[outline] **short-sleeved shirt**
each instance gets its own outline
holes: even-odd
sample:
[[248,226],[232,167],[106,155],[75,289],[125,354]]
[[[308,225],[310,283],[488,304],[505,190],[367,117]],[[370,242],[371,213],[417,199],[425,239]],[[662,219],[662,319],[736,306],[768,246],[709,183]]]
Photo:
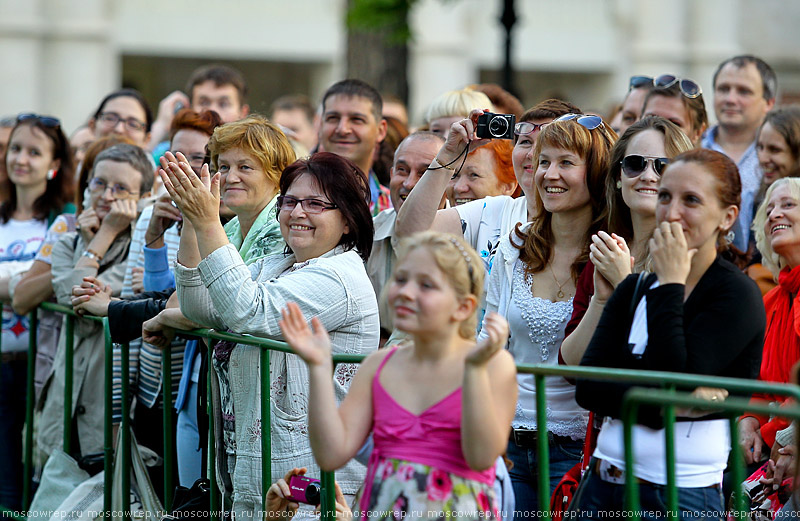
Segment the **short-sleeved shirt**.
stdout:
[[514,228],[517,223],[525,224],[528,220],[527,215],[527,204],[526,197],[513,198],[509,196],[493,196],[471,202],[455,207],[459,214],[465,240],[477,251],[483,260],[487,275],[490,272],[495,251],[501,238],[507,236]]
[[52,249],[55,244],[64,233],[76,231],[76,218],[74,214],[60,214],[53,222],[49,229],[48,229],[41,247],[35,257],[35,260],[45,262],[43,263],[51,264]]

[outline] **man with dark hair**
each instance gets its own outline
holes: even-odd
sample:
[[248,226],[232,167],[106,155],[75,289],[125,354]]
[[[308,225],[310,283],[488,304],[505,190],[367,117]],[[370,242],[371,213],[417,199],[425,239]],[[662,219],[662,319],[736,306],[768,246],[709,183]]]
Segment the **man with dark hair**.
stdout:
[[299,94],[283,96],[274,101],[271,106],[269,120],[284,129],[288,136],[294,139],[301,144],[309,151],[313,150],[317,144],[317,132],[315,127],[316,111],[309,98]]
[[347,158],[354,162],[368,178],[371,193],[370,208],[374,215],[385,209],[392,207],[388,188],[381,186],[371,169],[378,144],[386,137],[387,125],[382,116],[382,98],[376,89],[361,80],[347,79],[334,84],[325,92],[322,102],[322,119],[319,131],[319,150],[335,153]]
[[724,153],[737,163],[742,183],[742,198],[738,220],[733,229],[734,234],[733,241],[736,247],[745,252],[749,246],[749,229],[752,222],[754,199],[761,183],[762,174],[756,152],[756,135],[767,112],[774,106],[777,88],[777,78],[772,68],[761,59],[750,55],[741,55],[725,60],[720,64],[713,77],[714,95],[714,108],[718,124],[708,130],[702,140],[702,147]]
[[245,103],[248,90],[243,74],[233,67],[221,64],[211,64],[196,69],[191,75],[185,87],[186,94],[180,91],[174,91],[160,102],[157,117],[151,128],[150,148],[154,149],[154,156],[159,157],[168,149],[168,131],[175,113],[181,108],[190,108],[196,112],[211,110],[216,111],[224,124],[244,118],[249,112],[249,106]]

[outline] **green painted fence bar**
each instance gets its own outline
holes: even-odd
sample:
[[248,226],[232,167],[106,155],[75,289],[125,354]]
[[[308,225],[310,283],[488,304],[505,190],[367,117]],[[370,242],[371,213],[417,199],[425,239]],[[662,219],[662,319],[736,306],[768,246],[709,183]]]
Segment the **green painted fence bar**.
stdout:
[[[25,422],[24,460],[23,481],[23,491],[22,502],[23,508],[27,508],[30,504],[31,500],[31,486],[33,466],[32,464],[33,448],[33,418],[34,400],[26,399]],[[35,395],[35,388],[34,384],[35,376],[35,368],[36,354],[38,342],[38,313],[36,308],[30,313],[29,341],[27,357],[26,397],[31,397]]]
[[[215,456],[216,445],[215,442],[215,426],[212,400],[210,399],[212,392],[212,373],[210,369],[206,376],[207,380],[207,414],[209,419],[208,423],[207,474],[210,484],[210,502],[211,518],[217,517],[221,509],[220,497],[216,479]],[[213,346],[209,342],[207,356],[207,363],[210,368],[213,357]]]
[[[125,342],[120,344],[121,358],[121,413],[122,415],[120,429],[121,429],[121,437],[120,444],[122,448],[121,477],[122,501],[122,512],[130,512],[130,466],[131,462],[130,458],[131,436],[129,391],[130,377],[129,343]],[[108,330],[108,319],[104,318],[104,328]],[[109,422],[109,412],[106,410],[106,422]],[[108,394],[108,388],[105,393]]]
[[73,314],[67,314],[65,320],[65,373],[64,396],[63,433],[63,451],[69,455],[71,447],[72,427],[72,411],[74,364],[74,322],[75,318]]
[[104,420],[104,511],[106,515],[110,515],[112,508],[111,493],[113,482],[113,460],[114,450],[113,427],[111,419],[113,404],[112,396],[113,380],[113,344],[111,340],[110,331],[107,318],[103,318],[104,334],[104,346],[105,352],[104,367],[105,391],[104,402],[105,413]]
[[[539,432],[547,432],[545,378],[554,376],[640,383],[651,387],[631,389],[626,395],[623,405],[623,418],[625,422],[626,468],[632,468],[633,454],[631,442],[636,411],[640,403],[665,406],[667,477],[667,499],[671,517],[675,513],[678,498],[675,477],[674,421],[676,407],[709,406],[708,401],[691,397],[677,390],[690,391],[698,387],[724,388],[733,393],[761,392],[800,399],[800,387],[749,380],[663,372],[643,372],[618,369],[521,364],[517,366],[519,374],[534,374],[537,394],[537,425]],[[270,419],[269,350],[292,353],[285,343],[273,340],[206,329],[197,329],[178,333],[210,340],[226,340],[261,348],[261,398],[262,420],[262,501],[271,482],[271,462]],[[102,322],[104,328],[106,356],[106,415],[104,429],[104,450],[106,474],[104,508],[111,511],[111,483],[113,471],[112,406],[111,401],[113,350],[107,318],[84,317]],[[753,404],[742,398],[730,398],[724,402],[714,403],[714,409],[729,414],[734,480],[739,484],[743,479],[744,467],[737,441],[736,417],[745,410],[760,413],[776,413],[776,407]],[[121,428],[123,490],[130,490],[130,438],[129,367],[128,348],[126,344],[121,346],[123,406],[123,416]],[[165,457],[172,458],[171,374],[171,357],[166,350],[162,359],[165,438]],[[208,399],[209,427],[208,474],[211,485],[211,500],[212,516],[217,517],[223,506],[216,486],[213,405]],[[540,477],[539,488],[540,497],[549,498],[549,473],[548,438],[540,435],[537,442]],[[323,489],[322,508],[324,519],[335,518],[334,473],[323,472],[320,477]],[[68,331],[73,327],[75,314],[69,307],[46,303],[41,308],[66,314]],[[634,480],[628,480],[627,507],[634,511],[638,508],[638,488]],[[173,477],[168,464],[164,469],[166,505],[171,503]],[[71,391],[65,404],[65,438],[69,436],[71,426]],[[361,363],[363,355],[334,355],[334,363]],[[780,417],[800,418],[800,408],[780,408]],[[28,395],[31,417],[26,416],[27,426],[32,424],[33,391],[29,390]],[[129,509],[129,494],[123,496],[123,507]],[[542,517],[548,518],[547,506],[542,505]],[[34,334],[28,351],[36,350]],[[212,384],[210,372],[207,381],[210,396]],[[26,473],[30,472],[30,461],[26,455]],[[744,498],[737,494],[738,509]],[[214,353],[209,345],[209,361]],[[66,424],[66,416],[70,416],[70,425]],[[668,389],[652,388],[654,384]],[[72,386],[70,369],[68,381]],[[29,373],[33,366],[29,361]],[[32,448],[32,439],[27,444]]]
[[[266,497],[268,489],[271,484],[271,419],[270,396],[271,389],[270,384],[270,352],[265,349],[261,349],[260,355],[261,419],[261,443],[262,465],[262,506],[267,506]],[[264,520],[267,520],[266,508],[263,508],[264,512]]]

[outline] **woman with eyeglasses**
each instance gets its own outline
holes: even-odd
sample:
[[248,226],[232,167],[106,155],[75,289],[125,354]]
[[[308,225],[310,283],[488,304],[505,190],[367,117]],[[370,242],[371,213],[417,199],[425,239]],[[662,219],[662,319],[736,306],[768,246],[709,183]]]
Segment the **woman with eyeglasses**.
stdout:
[[[52,249],[51,260],[52,289],[59,304],[71,305],[73,286],[79,286],[85,277],[95,277],[108,286],[114,295],[119,295],[131,236],[131,226],[137,216],[137,203],[141,197],[146,197],[152,185],[153,171],[146,153],[139,147],[128,144],[118,144],[103,151],[96,156],[89,184],[89,205],[78,218],[79,230],[61,234]],[[105,354],[103,327],[94,321],[78,319],[74,329],[73,414],[73,446],[69,451],[75,458],[103,452],[103,429],[105,384],[103,379]],[[37,444],[47,454],[62,447],[65,368],[65,352],[66,330],[62,330],[60,341],[51,372],[42,392],[43,410],[37,433]],[[85,311],[77,309],[81,316]]]
[[497,139],[482,147],[470,152],[464,165],[459,171],[453,174],[446,190],[446,194],[451,207],[494,196],[505,196],[518,197],[521,193],[514,174],[512,162],[512,154],[513,146],[509,141]]
[[137,146],[146,147],[149,139],[149,134],[153,119],[152,111],[144,97],[137,90],[126,88],[111,92],[103,99],[88,124],[89,128],[93,131],[96,138],[111,135],[125,136],[132,140]]
[[610,173],[605,182],[605,194],[609,209],[609,232],[601,231],[592,236],[589,260],[577,283],[572,316],[566,330],[567,336],[561,346],[560,355],[563,363],[577,366],[591,339],[605,304],[619,283],[631,273],[646,270],[649,264],[648,242],[656,225],[655,214],[659,181],[670,159],[693,148],[692,143],[676,125],[659,116],[646,116],[626,129],[611,151]]
[[[398,239],[417,232],[430,229],[455,234],[462,234],[467,241],[481,256],[488,274],[499,239],[509,234],[516,224],[530,221],[536,213],[536,199],[524,194],[515,198],[509,195],[489,196],[454,207],[438,210],[439,203],[451,180],[459,171],[466,142],[458,138],[449,145],[453,157],[461,153],[458,160],[444,168],[438,163],[431,164],[428,175],[423,176],[409,195],[398,214],[396,232]],[[512,164],[516,180],[521,190],[525,191],[521,181],[524,175],[522,166],[534,143],[536,136],[543,125],[564,114],[582,112],[576,106],[560,100],[550,99],[538,104],[523,114],[515,128],[516,141],[512,153]]]
[[33,114],[22,114],[16,119],[3,160],[7,177],[2,179],[3,191],[10,197],[0,205],[0,300],[2,304],[2,359],[0,363],[0,460],[4,469],[0,474],[0,505],[14,509],[21,509],[22,483],[22,431],[25,415],[26,372],[29,329],[28,317],[15,313],[11,306],[15,286],[32,264],[44,240],[48,227],[58,215],[67,209],[73,194],[74,165],[70,147],[57,119]]
[[[281,311],[288,302],[296,302],[306,316],[317,317],[330,333],[334,354],[368,354],[379,346],[378,303],[363,264],[372,247],[373,226],[368,204],[369,190],[361,172],[347,159],[323,151],[289,165],[280,176],[277,219],[286,247],[285,253],[266,257],[247,266],[220,226],[217,213],[220,190],[220,174],[211,177],[206,166],[198,177],[187,164],[170,163],[168,170],[160,172],[165,185],[184,217],[183,243],[192,230],[197,242],[196,251],[184,251],[182,243],[175,274],[181,311],[189,320],[211,327],[280,340]],[[261,482],[260,347],[223,343],[216,345],[211,362],[218,438],[216,459],[225,495],[233,499],[232,510],[237,518],[261,511]],[[307,419],[309,376],[303,360],[277,351],[270,351],[271,389],[272,481],[277,481],[294,467],[306,467],[313,476],[320,475],[309,444]],[[352,462],[337,473],[337,480],[346,495],[353,495],[364,479],[364,468]],[[337,400],[343,400],[356,368],[341,363],[332,376]],[[232,201],[244,195],[232,193],[228,195]],[[145,342],[150,337],[145,327]]]
[[[657,226],[649,243],[653,273],[630,275],[620,283],[606,305],[581,365],[646,371],[651,370],[752,379],[758,375],[766,323],[764,307],[758,287],[735,264],[724,259],[731,246],[724,238],[736,221],[741,197],[741,180],[736,165],[724,154],[704,149],[693,149],[674,158],[660,177],[656,209]],[[718,388],[694,393],[709,400],[708,411],[679,411],[674,433],[679,512],[674,513],[680,519],[725,518],[721,484],[731,442],[728,417],[713,412],[713,403],[725,399],[727,392]],[[576,388],[577,403],[605,418],[589,468],[571,506],[576,519],[596,519],[600,513],[625,511],[624,494],[625,469],[621,406],[625,392],[640,384],[578,380]],[[633,429],[634,476],[639,486],[642,510],[651,512],[650,518],[667,517],[666,503],[665,432],[661,407],[642,406]]]
[[661,116],[679,126],[686,134],[695,146],[699,145],[702,136],[708,126],[708,119],[701,87],[692,80],[679,78],[670,74],[665,74],[652,79],[654,87],[646,96],[642,110],[642,116],[653,115]]

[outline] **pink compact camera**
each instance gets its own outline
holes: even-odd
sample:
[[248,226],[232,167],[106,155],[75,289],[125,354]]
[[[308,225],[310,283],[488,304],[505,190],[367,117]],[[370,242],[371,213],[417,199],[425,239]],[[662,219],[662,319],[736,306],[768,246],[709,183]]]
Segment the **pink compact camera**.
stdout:
[[319,480],[299,475],[292,475],[289,481],[290,494],[289,499],[302,503],[313,505],[320,505],[321,485]]

